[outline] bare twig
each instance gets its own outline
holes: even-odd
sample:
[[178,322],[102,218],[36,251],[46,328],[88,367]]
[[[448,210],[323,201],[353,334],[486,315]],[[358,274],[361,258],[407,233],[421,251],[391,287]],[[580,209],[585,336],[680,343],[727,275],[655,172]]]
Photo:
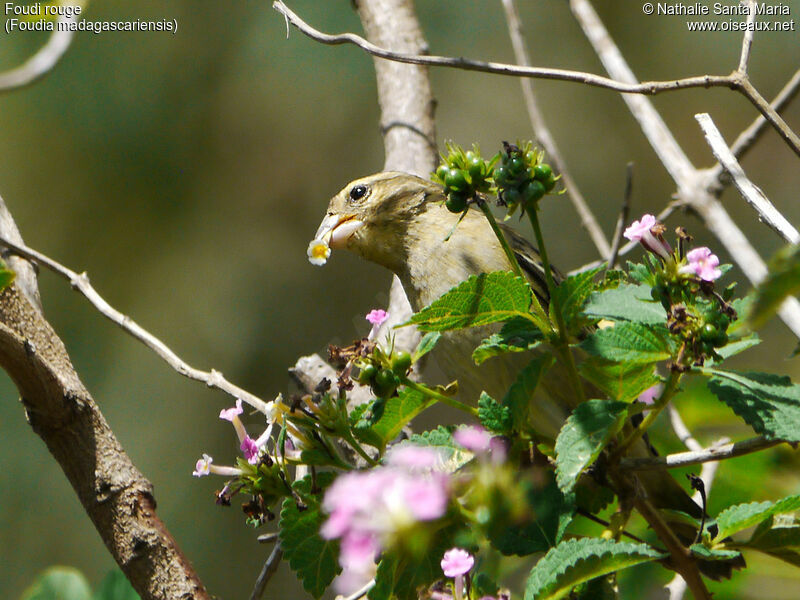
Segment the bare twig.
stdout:
[[20,243],[15,243],[4,237],[0,237],[0,245],[6,246],[15,253],[43,265],[70,282],[71,286],[78,291],[103,315],[120,327],[126,332],[152,350],[178,373],[191,379],[203,382],[209,387],[218,389],[245,402],[254,408],[265,413],[270,410],[266,402],[228,381],[219,371],[213,370],[206,372],[192,367],[182,360],[164,343],[136,323],[129,317],[116,310],[102,298],[92,286],[86,273],[79,274],[43,254]]
[[607,270],[614,268],[616,263],[625,225],[628,219],[633,182],[633,163],[629,162],[626,168],[626,184],[620,211],[616,225],[613,240],[613,244],[609,256],[607,264]]
[[697,451],[690,451],[663,456],[651,457],[627,457],[620,459],[620,469],[641,470],[647,470],[668,469],[703,463],[710,461],[716,461],[728,459],[744,455],[778,445],[785,442],[781,440],[770,440],[760,436],[746,440],[708,448]]
[[758,214],[759,220],[765,223],[781,236],[787,242],[797,244],[800,240],[800,234],[797,230],[775,207],[766,197],[761,190],[751,182],[727,145],[721,134],[711,118],[707,113],[694,115],[702,129],[714,155],[732,178],[734,183],[744,198]]
[[75,23],[80,19],[80,15],[59,15],[57,19],[52,33],[45,44],[31,57],[19,67],[0,73],[0,92],[13,90],[29,85],[50,71],[62,57],[70,46],[74,33],[70,28],[70,24]]
[[[767,129],[768,122],[761,114],[744,130],[740,134],[731,146],[731,150],[734,155],[739,161]],[[771,104],[773,108],[777,112],[781,112],[794,98],[800,90],[800,69],[798,69],[777,95]],[[725,171],[719,164],[712,168],[715,178]]]
[[252,592],[250,596],[250,600],[258,600],[262,597],[267,585],[274,574],[277,570],[283,556],[283,552],[279,542],[274,546],[257,579]]
[[342,600],[358,600],[366,596],[369,591],[374,587],[376,583],[374,579],[372,579],[360,589],[355,592]]
[[746,27],[744,32],[739,64],[737,70],[741,75],[746,75],[755,28],[753,26],[756,16],[755,4],[754,0],[747,0],[747,5],[749,10],[746,22]]
[[[566,166],[559,148],[541,112],[533,90],[533,84],[531,78],[520,78],[520,84],[534,134],[548,155],[548,161],[561,176],[567,193],[581,220],[581,224],[588,233],[601,257],[610,256],[610,247],[595,217]],[[509,34],[517,62],[523,66],[530,66],[530,61],[521,24],[514,0],[502,0],[508,26]]]

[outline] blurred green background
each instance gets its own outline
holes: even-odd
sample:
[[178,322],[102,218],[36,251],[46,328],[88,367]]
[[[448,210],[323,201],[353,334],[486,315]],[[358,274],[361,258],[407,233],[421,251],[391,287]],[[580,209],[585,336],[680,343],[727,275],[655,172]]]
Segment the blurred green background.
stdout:
[[[58,67],[33,86],[0,96],[0,191],[28,243],[77,270],[87,269],[96,288],[115,306],[161,338],[192,365],[222,370],[232,381],[268,399],[289,387],[286,370],[299,355],[322,350],[329,341],[347,342],[367,330],[362,314],[387,302],[388,272],[338,252],[323,270],[309,265],[305,252],[330,197],[351,179],[381,169],[383,158],[371,58],[353,47],[323,47],[292,30],[287,41],[285,23],[267,1],[153,0],[135,3],[108,0],[92,3],[84,14],[90,20],[177,19],[178,33],[79,33]],[[225,599],[246,598],[269,549],[256,544],[238,508],[216,508],[212,494],[222,481],[191,478],[194,462],[204,451],[229,464],[237,450],[233,430],[216,417],[230,399],[183,378],[104,319],[62,281],[43,271],[39,278],[46,314],[65,342],[80,375],[132,459],[154,484],[159,512],[213,594]],[[57,465],[27,425],[14,387],[3,373],[0,382],[0,462],[0,580],[5,598],[15,598],[48,564],[69,564],[82,570],[96,585],[113,564]],[[576,178],[607,234],[612,230],[624,186],[626,162],[636,161],[632,216],[662,208],[675,188],[617,94],[567,83],[536,82],[542,107]],[[685,17],[643,16],[640,1],[597,0],[596,7],[641,80],[730,72],[738,62],[739,34],[686,32]],[[485,151],[531,134],[517,80],[450,70],[433,70],[439,141],[480,142]],[[500,1],[417,0],[417,8],[432,52],[512,62]],[[720,89],[677,92],[653,99],[693,162],[708,167],[714,162],[692,115],[707,110],[730,142],[757,115],[741,96]],[[603,72],[564,1],[519,2],[535,65]],[[785,449],[723,465],[711,496],[712,513],[728,503],[800,492],[797,460]],[[770,130],[743,162],[747,172],[792,222],[800,222],[798,160]],[[798,67],[798,32],[756,33],[751,65],[754,83],[770,99]],[[596,257],[566,199],[548,199],[543,214],[553,259],[567,271]],[[754,569],[717,589],[722,599],[797,598],[800,579],[779,562],[753,556]],[[701,441],[748,434],[729,410],[705,394],[678,401]],[[779,322],[764,330],[766,343],[737,360],[739,368],[765,368],[800,376],[797,360],[786,360],[795,342]],[[361,30],[350,0],[292,0],[289,6],[325,31]],[[781,245],[775,235],[758,223],[735,191],[727,190],[722,200],[765,256]],[[0,36],[0,70],[18,65],[46,40],[43,33],[16,33]],[[266,597],[298,596],[300,588],[284,564]],[[676,215],[668,225],[683,225],[726,258],[692,215]],[[637,579],[643,599],[667,574],[655,567]],[[800,101],[784,114],[800,129]],[[800,18],[798,1],[788,1],[795,19]],[[677,442],[665,434],[663,443],[677,450]]]

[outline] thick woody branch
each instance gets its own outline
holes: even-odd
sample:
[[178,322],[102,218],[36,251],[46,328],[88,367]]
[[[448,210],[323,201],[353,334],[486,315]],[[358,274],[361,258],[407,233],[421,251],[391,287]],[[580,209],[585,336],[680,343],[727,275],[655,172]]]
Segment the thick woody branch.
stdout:
[[[7,371],[18,388],[31,427],[42,439],[63,470],[108,549],[138,593],[145,600],[175,598],[203,600],[209,597],[188,561],[156,514],[152,486],[131,462],[72,366],[64,345],[45,319],[40,310],[16,284],[0,292],[0,366]],[[0,232],[6,239],[19,234],[3,225]]]

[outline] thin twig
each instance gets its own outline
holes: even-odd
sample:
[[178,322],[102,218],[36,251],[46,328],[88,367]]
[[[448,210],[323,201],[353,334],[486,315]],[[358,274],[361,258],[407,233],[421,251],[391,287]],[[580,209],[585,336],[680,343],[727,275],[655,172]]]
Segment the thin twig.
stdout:
[[[750,126],[743,130],[731,146],[731,151],[739,161],[755,143],[767,129],[768,122],[763,115],[759,115]],[[776,112],[781,112],[794,98],[800,90],[800,69],[798,69],[777,95],[771,105]],[[712,170],[717,178],[725,170],[718,163]]]
[[[534,135],[542,145],[548,156],[548,161],[561,176],[568,196],[580,218],[582,225],[595,245],[600,255],[607,258],[610,254],[610,247],[602,230],[568,169],[558,146],[542,114],[533,90],[533,81],[529,78],[520,78],[520,84]],[[519,15],[514,0],[502,0],[508,26],[509,34],[517,63],[527,67],[531,65]]]
[[741,75],[746,75],[755,28],[753,26],[756,16],[755,4],[754,0],[747,0],[747,4],[749,9],[748,16],[746,20],[746,27],[744,32],[739,64],[737,70]]
[[736,89],[742,93],[759,111],[773,127],[779,135],[795,153],[796,155],[800,156],[800,137],[794,132],[780,115],[760,93],[752,84],[746,76],[740,82]]
[[365,597],[368,592],[374,587],[376,583],[374,579],[372,579],[365,585],[360,589],[349,596],[342,599],[343,600],[358,600],[361,598]]
[[69,27],[80,19],[80,15],[58,15],[53,31],[44,45],[24,63],[20,66],[0,74],[0,92],[10,91],[29,85],[50,71],[62,57],[69,47],[75,32]]
[[258,600],[262,597],[267,585],[277,569],[283,556],[283,552],[279,542],[274,546],[257,579],[252,592],[250,596],[250,600]]
[[254,408],[264,413],[270,412],[268,403],[225,379],[221,372],[213,370],[207,372],[191,367],[160,340],[144,329],[127,316],[114,309],[106,300],[102,298],[92,286],[86,273],[79,274],[45,255],[24,245],[12,242],[0,236],[0,245],[5,246],[15,253],[43,265],[70,282],[71,286],[82,294],[103,315],[120,327],[126,332],[152,350],[178,373],[191,379],[203,382],[209,387],[218,389],[245,402]]
[[447,67],[495,74],[577,82],[592,86],[624,93],[653,95],[664,92],[694,88],[727,87],[732,89],[736,88],[736,79],[730,75],[705,75],[672,80],[654,81],[631,84],[594,74],[579,71],[549,68],[527,67],[503,63],[433,55],[417,55],[393,52],[372,44],[360,36],[350,33],[333,35],[324,33],[312,27],[292,11],[280,0],[275,0],[272,6],[305,35],[321,43],[329,45],[353,44],[372,55],[389,60],[420,65]]
[[620,469],[639,470],[651,470],[668,469],[703,463],[710,461],[716,461],[728,459],[744,455],[778,445],[785,442],[782,440],[766,439],[760,436],[746,440],[712,447],[696,451],[690,451],[655,457],[623,457],[619,463]]
[[633,175],[633,163],[629,162],[626,167],[626,183],[619,215],[616,225],[613,240],[613,244],[609,256],[607,264],[607,270],[613,269],[616,263],[623,234],[624,228],[629,216],[630,200],[632,195]]
[[694,115],[702,129],[714,155],[732,178],[734,183],[744,198],[758,214],[759,220],[765,223],[781,236],[787,242],[797,244],[800,240],[800,233],[775,207],[757,186],[751,182],[727,145],[721,134],[708,113]]

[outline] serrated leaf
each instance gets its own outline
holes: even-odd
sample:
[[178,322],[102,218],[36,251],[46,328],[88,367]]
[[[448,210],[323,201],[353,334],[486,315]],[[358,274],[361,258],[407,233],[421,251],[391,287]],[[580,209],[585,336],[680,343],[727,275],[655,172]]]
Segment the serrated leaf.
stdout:
[[794,495],[782,499],[774,503],[770,501],[749,503],[732,506],[721,512],[716,519],[719,530],[713,541],[718,542],[737,532],[758,524],[777,514],[792,512],[800,509],[800,495]]
[[[320,528],[327,517],[321,511],[320,496],[311,495],[312,476],[308,476],[292,485],[303,498],[306,507],[303,511],[299,510],[292,496],[284,499],[280,515],[280,543],[286,559],[303,584],[304,589],[316,598],[320,598],[341,569],[338,564],[338,542],[321,539],[319,532]],[[325,489],[334,479],[334,473],[323,472],[316,475],[315,483],[319,489]]]
[[756,329],[762,326],[768,319],[772,317],[786,298],[800,292],[800,245],[792,244],[781,249],[769,260],[767,277],[761,282],[753,293],[754,299],[753,305],[747,317],[750,327]]
[[489,539],[495,549],[505,555],[525,556],[538,552],[546,551],[555,546],[560,542],[567,527],[571,521],[575,510],[575,500],[573,494],[564,494],[558,487],[552,473],[548,473],[543,484],[530,485],[526,495],[529,507],[525,512],[528,517],[525,521],[517,522],[510,521],[506,518],[509,511],[497,510],[493,511],[489,527]]
[[414,351],[412,357],[414,363],[432,350],[438,342],[441,337],[441,332],[427,332],[422,338]]
[[649,326],[640,323],[626,322],[621,322],[612,327],[597,330],[580,344],[582,348],[592,355],[598,356],[610,361],[646,364],[658,362],[666,359],[671,356],[666,338],[666,328]]
[[483,391],[478,402],[478,418],[482,426],[492,432],[502,434],[507,434],[511,432],[513,423],[510,407],[502,405],[496,401]]
[[139,600],[140,596],[136,592],[124,574],[118,569],[114,569],[107,574],[94,594],[94,600]]
[[630,401],[636,399],[643,392],[661,381],[652,364],[634,364],[610,362],[595,358],[581,362],[579,366],[579,371],[582,376],[614,400],[623,401]]
[[565,541],[549,551],[536,565],[531,571],[526,584],[524,600],[555,600],[567,596],[574,586],[594,578],[640,564],[660,559],[666,556],[643,544],[622,543],[598,538],[584,538]]
[[531,303],[531,291],[527,282],[510,272],[500,271],[472,276],[411,317],[408,323],[415,324],[423,331],[443,331],[484,325],[517,317],[533,320],[529,310]]
[[435,402],[421,392],[407,388],[402,388],[397,395],[381,401],[379,414],[373,415],[372,419],[367,420],[363,416],[354,430],[359,439],[377,448],[383,448],[399,434],[403,427],[419,414]]
[[800,441],[800,386],[793,384],[788,377],[772,374],[752,372],[746,373],[705,368],[704,373],[713,375],[707,383],[709,390],[726,404],[757,432],[769,439],[781,439],[789,441]]
[[569,332],[574,335],[585,326],[585,319],[579,319],[584,304],[594,289],[594,277],[605,267],[598,267],[591,270],[581,272],[568,277],[558,285],[555,291],[553,300],[550,305],[551,320],[555,321],[554,311],[555,301],[560,307],[563,318]]
[[530,401],[542,375],[553,362],[553,357],[549,354],[542,354],[532,359],[519,373],[516,380],[510,387],[502,401],[502,405],[509,408],[512,421],[517,427],[521,427],[528,422],[528,413],[530,409]]
[[703,560],[728,561],[736,558],[740,556],[740,552],[734,550],[730,550],[719,548],[709,548],[702,544],[697,543],[690,546],[690,551],[697,557]]
[[800,526],[794,517],[784,518],[780,515],[774,515],[762,522],[756,530],[750,540],[744,544],[737,544],[737,547],[757,550],[794,565],[800,567]]
[[473,361],[479,365],[489,358],[512,352],[521,352],[535,348],[543,338],[543,334],[530,320],[523,318],[515,318],[506,322],[499,333],[494,334],[482,341],[472,354]]
[[583,310],[586,315],[595,318],[604,318],[616,321],[627,321],[648,324],[662,324],[667,322],[666,312],[661,304],[652,300],[651,295],[651,287],[647,285],[624,284],[616,288],[594,293],[590,296]]
[[49,568],[36,578],[33,584],[25,590],[19,600],[91,600],[91,591],[87,580],[81,572],[71,567],[55,566]]
[[556,458],[556,475],[559,487],[563,490],[571,490],[584,469],[594,461],[611,438],[623,424],[628,404],[623,402],[600,400],[595,399],[579,404],[567,420],[559,433],[555,446]]

